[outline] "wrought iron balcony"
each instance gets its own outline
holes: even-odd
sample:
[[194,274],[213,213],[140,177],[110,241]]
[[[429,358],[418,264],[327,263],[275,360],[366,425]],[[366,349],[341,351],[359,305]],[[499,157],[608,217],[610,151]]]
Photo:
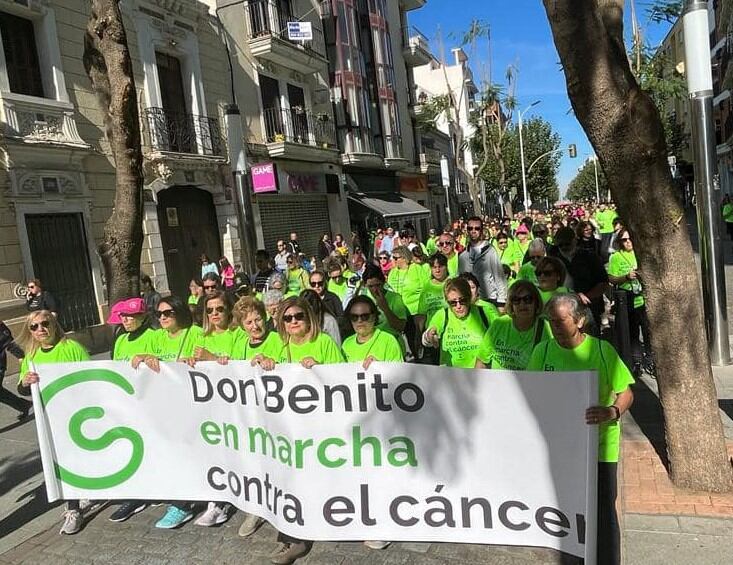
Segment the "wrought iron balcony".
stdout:
[[309,110],[296,107],[290,109],[270,108],[262,111],[265,129],[264,133],[266,143],[277,143],[288,142],[322,148],[335,149],[336,143],[335,128],[333,122],[328,114],[314,114]]
[[148,129],[148,139],[149,145],[153,150],[177,153],[216,156],[225,156],[225,149],[220,125],[217,119],[208,117],[169,111],[162,108],[146,108],[145,113]]
[[419,158],[421,170],[424,174],[431,170],[440,169],[441,165],[442,153],[434,148],[427,147],[423,147],[419,154]]

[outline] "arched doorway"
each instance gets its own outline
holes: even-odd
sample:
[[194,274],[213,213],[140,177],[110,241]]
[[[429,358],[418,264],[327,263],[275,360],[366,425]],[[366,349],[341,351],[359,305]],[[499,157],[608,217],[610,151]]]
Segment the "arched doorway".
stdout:
[[193,276],[200,276],[201,265],[200,260],[201,254],[207,254],[212,260],[217,261],[221,255],[221,245],[215,207],[210,193],[192,186],[173,186],[158,193],[157,213],[169,287],[172,293],[182,298],[188,297],[188,283]]

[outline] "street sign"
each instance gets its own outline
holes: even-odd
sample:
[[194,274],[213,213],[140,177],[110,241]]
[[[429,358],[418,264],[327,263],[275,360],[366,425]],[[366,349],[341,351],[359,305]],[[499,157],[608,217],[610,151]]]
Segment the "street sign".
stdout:
[[292,41],[313,41],[313,35],[312,26],[311,22],[288,22],[287,25],[288,35],[288,39]]

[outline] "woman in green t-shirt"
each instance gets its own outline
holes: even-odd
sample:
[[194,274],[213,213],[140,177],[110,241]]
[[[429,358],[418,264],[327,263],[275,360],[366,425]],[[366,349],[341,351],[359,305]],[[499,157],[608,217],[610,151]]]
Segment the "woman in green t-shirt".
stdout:
[[298,257],[294,254],[289,254],[286,259],[287,265],[287,279],[288,293],[295,295],[299,294],[303,290],[310,287],[308,274],[299,263]]
[[494,320],[482,340],[475,364],[475,368],[485,368],[515,370],[524,370],[530,357],[533,347],[542,340],[550,337],[550,332],[541,316],[542,309],[541,299],[536,286],[527,280],[515,282],[508,291],[507,306],[507,315]]
[[431,278],[424,283],[420,296],[417,313],[415,317],[415,322],[418,334],[420,335],[424,332],[426,323],[438,310],[446,308],[448,306],[445,300],[444,289],[445,283],[448,277],[448,259],[441,253],[436,253],[429,258],[427,263],[431,271]]
[[368,296],[355,296],[349,303],[344,314],[350,321],[355,333],[344,340],[342,350],[347,362],[362,362],[363,369],[367,369],[373,361],[396,362],[403,361],[402,347],[395,336],[376,327],[379,311],[376,305]]
[[484,310],[471,302],[471,291],[468,281],[464,278],[456,277],[447,281],[444,290],[445,297],[449,307],[445,309],[438,310],[429,321],[427,329],[422,335],[422,346],[437,348],[440,352],[440,365],[456,367],[473,368],[482,338],[490,323]]
[[268,319],[268,314],[265,306],[262,302],[251,297],[245,297],[237,302],[234,308],[235,324],[244,331],[244,338],[238,343],[234,352],[234,359],[251,361],[252,366],[259,365],[265,370],[273,370],[276,362],[283,357],[283,342],[278,332],[274,330],[272,319]]
[[189,361],[193,364],[197,361],[216,361],[225,365],[233,355],[235,344],[242,339],[242,330],[232,326],[233,317],[231,304],[224,292],[218,291],[203,298],[202,307],[204,316],[203,321],[203,330],[194,343],[193,354]]
[[389,273],[387,280],[388,285],[392,290],[400,295],[410,314],[414,316],[417,312],[421,293],[425,280],[425,273],[421,266],[412,262],[412,253],[407,246],[400,246],[395,248],[392,253],[392,258],[394,263],[394,267]]
[[472,272],[464,272],[459,275],[459,278],[465,279],[469,284],[471,291],[471,303],[474,305],[483,309],[490,323],[501,315],[497,307],[493,304],[485,300],[480,297],[480,284],[477,277]]
[[559,294],[550,299],[546,308],[554,338],[538,344],[533,351],[526,370],[547,372],[558,371],[596,371],[599,379],[599,402],[585,411],[585,424],[599,426],[598,471],[598,496],[597,553],[602,563],[619,564],[620,533],[615,507],[617,488],[617,465],[619,457],[621,433],[620,417],[633,404],[633,395],[630,385],[634,382],[631,374],[610,343],[582,333],[589,312],[577,296],[572,294]]
[[[31,385],[39,382],[39,376],[36,370],[36,366],[44,364],[88,361],[90,357],[85,348],[77,342],[67,338],[57,319],[56,315],[47,310],[39,310],[29,314],[23,326],[17,342],[25,352],[25,356],[21,362],[18,392],[28,396],[31,392]],[[83,517],[80,510],[80,504],[78,500],[71,500],[66,503],[66,509],[63,516],[64,522],[59,533],[70,535],[79,532],[83,524]]]
[[289,297],[283,301],[278,311],[276,325],[284,346],[283,353],[279,362],[284,363],[299,363],[306,368],[311,368],[317,364],[324,364],[343,363],[344,359],[339,347],[333,339],[321,330],[318,320],[313,310],[307,301],[301,297]]
[[[651,348],[649,320],[646,309],[642,286],[637,271],[638,265],[629,231],[624,229],[620,231],[613,243],[615,251],[610,257],[607,267],[610,282],[620,290],[626,292],[628,327],[634,359],[634,372],[636,375],[642,366],[649,374],[654,375],[656,371]],[[639,339],[640,331],[643,341],[643,345]]]
[[132,298],[119,301],[112,306],[107,324],[120,326],[125,331],[116,338],[112,351],[112,360],[121,361],[131,361],[134,356],[152,352],[152,343],[155,338],[156,334],[150,327],[146,304],[142,298]]
[[566,287],[561,286],[565,280],[567,272],[564,263],[555,257],[544,257],[537,262],[535,272],[537,276],[539,290],[543,304],[547,304],[551,297],[556,294],[571,292]]

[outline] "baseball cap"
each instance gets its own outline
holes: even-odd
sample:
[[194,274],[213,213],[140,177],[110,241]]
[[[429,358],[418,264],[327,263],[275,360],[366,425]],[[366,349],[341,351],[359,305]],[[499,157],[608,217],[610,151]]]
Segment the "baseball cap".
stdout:
[[529,230],[525,224],[520,224],[522,225],[519,225],[516,231],[517,234],[521,233],[525,233],[528,234],[529,232]]
[[121,300],[114,304],[110,311],[110,314],[107,320],[107,323],[112,325],[121,324],[122,322],[121,316],[123,313],[132,315],[143,314],[147,312],[146,304],[142,298],[128,298],[130,299]]

